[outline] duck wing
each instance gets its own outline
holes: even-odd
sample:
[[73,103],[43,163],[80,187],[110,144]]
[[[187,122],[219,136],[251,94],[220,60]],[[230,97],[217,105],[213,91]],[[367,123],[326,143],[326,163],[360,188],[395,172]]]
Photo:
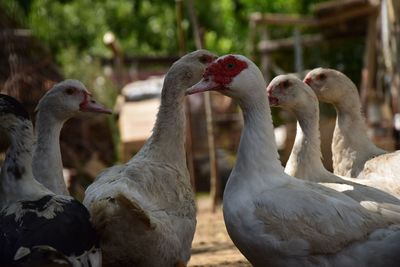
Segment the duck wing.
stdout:
[[255,207],[254,214],[258,221],[262,225],[265,236],[265,240],[270,243],[269,245],[275,247],[281,252],[290,255],[305,255],[327,253],[336,253],[352,242],[363,240],[370,233],[376,229],[386,227],[389,223],[376,214],[371,213],[350,198],[342,194],[319,185],[301,181],[295,186],[288,185],[268,191],[265,191],[258,195],[254,203]]

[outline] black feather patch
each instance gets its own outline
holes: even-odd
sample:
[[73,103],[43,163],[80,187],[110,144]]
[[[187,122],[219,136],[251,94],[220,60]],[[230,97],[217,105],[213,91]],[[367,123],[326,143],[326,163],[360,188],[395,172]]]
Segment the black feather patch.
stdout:
[[[78,201],[72,200],[62,203],[62,211],[56,211],[54,218],[48,219],[44,217],[39,217],[38,215],[55,205],[53,199],[58,197],[48,195],[36,201],[20,201],[20,210],[13,214],[7,215],[7,207],[0,212],[0,263],[11,263],[17,250],[22,247],[29,248],[36,246],[44,245],[52,247],[66,256],[78,256],[89,250],[93,247],[99,247],[99,241],[96,233],[90,222],[90,216],[86,208]],[[24,211],[23,215],[16,220],[16,214],[21,211]]]
[[6,114],[8,113],[16,115],[18,117],[29,120],[30,119],[28,113],[21,103],[19,102],[14,98],[10,96],[2,94],[0,94],[0,114]]

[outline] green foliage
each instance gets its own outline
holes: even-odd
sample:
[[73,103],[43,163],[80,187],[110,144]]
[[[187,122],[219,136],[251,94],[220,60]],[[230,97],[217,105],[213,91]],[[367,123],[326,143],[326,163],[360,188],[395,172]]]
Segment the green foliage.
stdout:
[[51,0],[34,0],[29,17],[32,29],[37,36],[49,44],[50,48],[57,54],[66,47],[74,47],[79,51],[84,51],[93,55],[110,56],[110,51],[103,45],[103,35],[108,31],[112,31],[120,41],[123,49],[128,54],[166,54],[170,53],[175,54],[178,45],[174,42],[175,36],[175,14],[173,1],[158,1],[100,0],[96,1],[86,0],[55,1]]
[[[178,48],[175,9],[175,1],[153,0],[64,0],[60,1],[48,0],[17,0],[28,15],[29,21],[28,26],[33,29],[35,35],[47,43],[52,51],[58,56],[62,49],[73,47],[83,53],[100,56],[111,56],[110,51],[104,46],[102,38],[107,31],[114,32],[126,54],[144,54],[148,55],[165,54],[177,54]],[[197,1],[193,0],[200,24],[204,33],[205,47],[221,54],[230,52],[243,53],[245,48],[248,31],[248,17],[251,12],[307,13],[313,3],[321,2],[321,0],[224,0],[217,1],[211,0]],[[190,20],[187,9],[185,9],[184,23],[189,50],[195,49]],[[10,2],[13,0],[4,0]]]
[[16,1],[14,0],[3,0],[1,1],[0,2],[0,15],[1,17],[0,22],[0,26],[4,27],[5,28],[9,27],[13,27],[17,28],[21,26],[26,24],[26,13],[25,15],[23,6]]

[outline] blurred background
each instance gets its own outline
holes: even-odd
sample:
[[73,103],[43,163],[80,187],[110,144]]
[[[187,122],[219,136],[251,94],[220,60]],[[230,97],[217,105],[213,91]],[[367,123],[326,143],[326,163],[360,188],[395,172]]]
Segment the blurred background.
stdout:
[[[81,200],[85,189],[102,169],[126,161],[136,153],[150,135],[157,111],[164,74],[175,60],[187,52],[203,47],[220,55],[230,53],[244,54],[254,60],[261,68],[267,81],[282,73],[296,72],[302,77],[307,70],[320,66],[338,69],[350,77],[360,89],[360,93],[369,128],[370,137],[380,146],[390,150],[399,148],[400,117],[399,113],[400,23],[400,2],[393,0],[347,0],[333,1],[311,0],[178,0],[174,1],[154,0],[1,0],[0,5],[0,92],[14,96],[24,103],[31,115],[40,97],[56,83],[66,78],[74,78],[82,81],[98,100],[115,111],[114,116],[88,115],[71,119],[62,130],[61,143],[65,174],[72,194]],[[214,206],[219,203],[224,184],[235,161],[235,155],[242,125],[239,108],[229,99],[215,93],[210,96],[196,95],[187,99],[188,129],[187,143],[188,160],[193,186],[199,194],[212,192]],[[283,164],[289,155],[295,133],[295,122],[292,115],[284,111],[273,109],[276,136]],[[329,106],[322,106],[321,127],[325,165],[331,169],[330,145],[336,112]],[[6,145],[3,139],[1,151],[5,151]]]

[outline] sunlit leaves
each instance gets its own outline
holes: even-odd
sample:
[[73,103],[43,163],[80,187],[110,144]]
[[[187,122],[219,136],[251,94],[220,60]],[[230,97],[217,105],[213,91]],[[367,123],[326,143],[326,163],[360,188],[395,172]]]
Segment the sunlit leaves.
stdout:
[[[48,0],[35,0],[29,1],[30,5],[23,5],[27,0],[17,0],[26,10],[29,18],[27,27],[31,28],[36,36],[40,38],[57,56],[66,48],[73,48],[79,53],[88,53],[95,56],[111,56],[111,52],[103,45],[103,35],[108,31],[114,32],[125,54],[145,54],[149,55],[178,53],[177,25],[175,13],[175,1],[151,0],[67,0],[60,1]],[[312,4],[322,0],[200,0],[193,0],[206,47],[219,54],[228,53],[244,53],[248,34],[248,18],[251,12],[288,13],[308,13]],[[186,38],[188,50],[194,50],[195,46],[189,14],[186,0],[184,9],[183,26],[186,32]],[[286,35],[285,31],[280,30],[281,35]],[[4,0],[11,3],[15,0]]]

